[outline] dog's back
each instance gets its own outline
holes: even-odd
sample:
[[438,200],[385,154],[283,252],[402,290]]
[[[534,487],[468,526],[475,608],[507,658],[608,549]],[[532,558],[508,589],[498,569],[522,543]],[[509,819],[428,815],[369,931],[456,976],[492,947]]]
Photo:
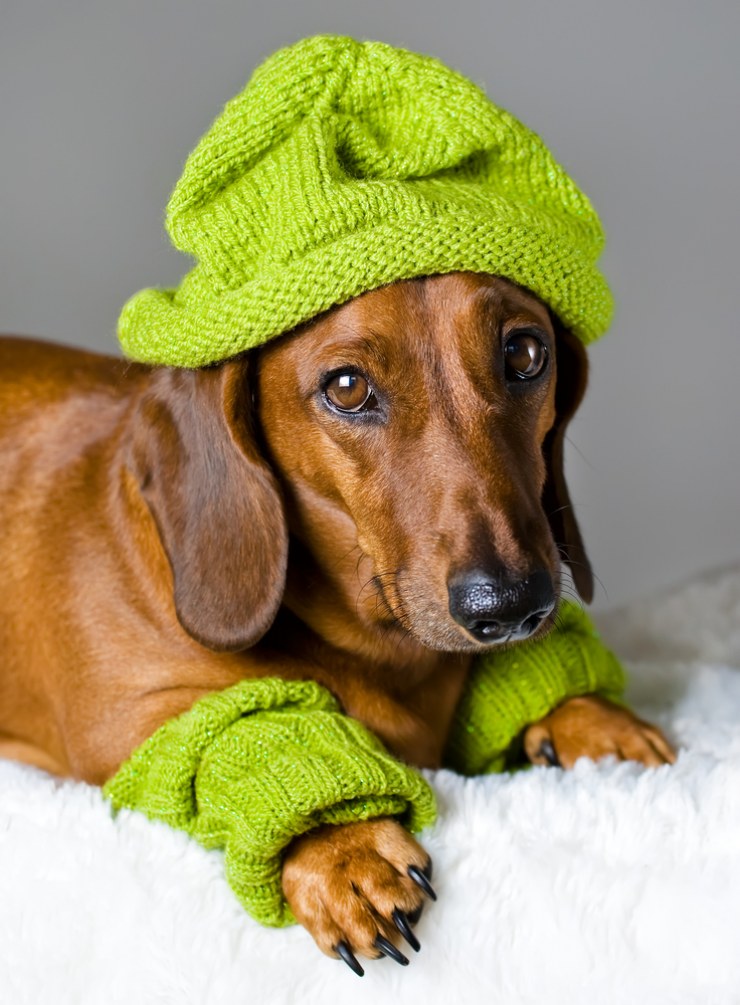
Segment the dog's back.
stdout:
[[[17,758],[57,773],[102,783],[161,723],[189,707],[203,693],[229,686],[247,673],[238,654],[213,653],[189,636],[179,623],[175,611],[171,568],[136,472],[136,442],[155,440],[169,402],[162,399],[162,410],[146,418],[147,396],[158,377],[171,384],[172,373],[88,352],[9,337],[0,341],[0,714],[0,756]],[[199,411],[188,398],[194,384],[203,384],[208,375],[182,373],[182,387],[172,393],[189,418]]]
[[43,501],[38,495],[41,472],[51,469],[62,479],[69,464],[78,468],[80,456],[110,434],[130,399],[131,391],[149,369],[111,357],[34,340],[0,337],[0,491],[6,526],[10,515],[8,508],[17,495],[27,522],[29,510]]
[[[72,607],[79,609],[80,596],[93,586],[74,574],[78,564],[69,562],[71,536],[79,536],[79,527],[101,518],[95,511],[105,497],[95,490],[95,480],[103,477],[105,452],[111,450],[112,434],[128,406],[132,390],[148,370],[111,357],[20,338],[0,338],[0,564],[0,731],[4,755],[28,754],[28,748],[56,749],[54,736],[38,736],[39,724],[57,721],[48,706],[56,692],[48,680],[59,673],[67,650],[79,643],[77,619],[71,615]],[[64,634],[59,632],[59,611],[70,609]],[[75,541],[76,547],[85,547],[91,538]],[[52,766],[37,757],[42,766]]]

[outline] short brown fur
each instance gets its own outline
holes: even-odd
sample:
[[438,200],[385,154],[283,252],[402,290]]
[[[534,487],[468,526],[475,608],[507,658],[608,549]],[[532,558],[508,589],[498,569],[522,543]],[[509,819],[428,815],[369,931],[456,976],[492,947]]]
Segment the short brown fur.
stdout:
[[[368,293],[254,352],[200,372],[147,367],[18,338],[0,340],[0,654],[0,754],[100,785],[157,727],[207,693],[249,677],[272,675],[319,681],[402,758],[418,766],[437,767],[471,660],[481,648],[448,614],[447,585],[451,575],[474,565],[501,568],[519,576],[542,566],[558,581],[560,553],[570,560],[581,596],[590,597],[590,572],[561,471],[563,432],[585,388],[585,353],[531,294],[494,277],[457,274],[399,283]],[[291,906],[324,950],[331,953],[340,935],[359,952],[374,956],[372,932],[393,936],[389,904],[413,912],[423,897],[403,868],[428,858],[418,844],[392,820],[321,831],[293,843],[285,858],[285,889]],[[663,735],[627,712],[592,697],[566,703],[525,734],[525,750],[538,763],[548,739],[566,767],[578,756],[611,753],[653,764],[674,759]],[[502,339],[523,323],[544,331],[554,358],[548,374],[524,397],[510,394],[502,382]],[[382,422],[350,419],[331,412],[322,391],[327,373],[350,365],[372,375],[385,409]],[[352,902],[349,863],[362,861],[365,895]]]

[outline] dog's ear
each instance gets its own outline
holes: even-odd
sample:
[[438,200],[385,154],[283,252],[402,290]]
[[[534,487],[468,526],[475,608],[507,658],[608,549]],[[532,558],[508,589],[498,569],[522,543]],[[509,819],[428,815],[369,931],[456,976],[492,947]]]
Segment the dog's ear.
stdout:
[[236,651],[254,644],[270,627],[282,598],[287,560],[288,538],[281,496],[271,469],[260,455],[252,425],[251,395],[247,378],[247,358],[199,370],[156,370],[136,412],[131,462],[143,496],[155,520],[173,574],[175,610],[180,623],[192,637],[213,650]]
[[564,472],[564,445],[566,428],[582,399],[586,388],[588,372],[588,360],[582,343],[554,319],[557,339],[556,352],[557,356],[556,419],[545,440],[543,447],[547,471],[542,501],[556,545],[568,566],[579,594],[586,603],[590,603],[593,596],[593,576],[569,495]]

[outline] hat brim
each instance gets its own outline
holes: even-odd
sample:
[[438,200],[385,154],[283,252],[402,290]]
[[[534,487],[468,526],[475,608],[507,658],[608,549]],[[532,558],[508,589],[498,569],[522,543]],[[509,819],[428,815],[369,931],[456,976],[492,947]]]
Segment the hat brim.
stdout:
[[176,289],[144,289],[126,303],[119,319],[119,337],[125,354],[131,359],[152,364],[196,368],[230,358],[263,343],[360,294],[398,280],[461,271],[494,274],[507,278],[534,292],[585,345],[591,343],[608,329],[614,307],[607,283],[593,262],[574,245],[564,245],[562,235],[522,228],[521,217],[486,221],[453,215],[428,221],[396,218],[373,224],[371,242],[358,229],[326,245],[313,248],[306,254],[286,261],[264,260],[262,270],[241,286],[216,293],[198,266],[192,270]]

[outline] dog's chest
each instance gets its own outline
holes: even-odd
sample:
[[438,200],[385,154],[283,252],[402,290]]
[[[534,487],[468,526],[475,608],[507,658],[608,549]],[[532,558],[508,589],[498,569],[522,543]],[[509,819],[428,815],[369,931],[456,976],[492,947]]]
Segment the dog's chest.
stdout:
[[399,758],[418,767],[440,768],[455,709],[460,697],[467,671],[466,662],[454,656],[448,656],[439,669],[424,681],[407,690],[390,689],[364,676],[347,675],[329,686],[342,705],[346,713],[362,722]]

